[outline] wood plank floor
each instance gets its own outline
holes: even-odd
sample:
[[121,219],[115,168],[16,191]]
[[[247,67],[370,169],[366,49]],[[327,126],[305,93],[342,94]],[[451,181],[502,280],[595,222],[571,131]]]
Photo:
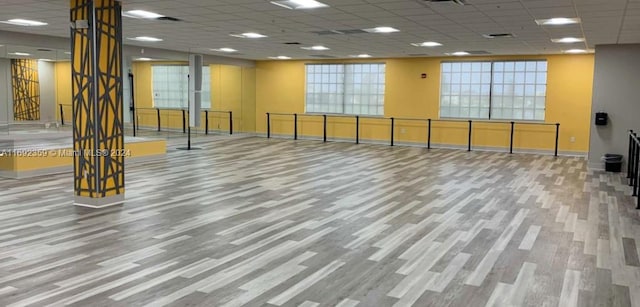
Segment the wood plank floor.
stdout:
[[621,176],[587,171],[585,159],[451,150],[426,150],[422,148],[250,138],[213,137],[196,152],[170,150],[166,158],[127,166],[127,205],[100,210],[72,207],[72,180],[70,174],[23,180],[0,180],[0,305],[105,306],[584,306],[640,306],[640,220]]

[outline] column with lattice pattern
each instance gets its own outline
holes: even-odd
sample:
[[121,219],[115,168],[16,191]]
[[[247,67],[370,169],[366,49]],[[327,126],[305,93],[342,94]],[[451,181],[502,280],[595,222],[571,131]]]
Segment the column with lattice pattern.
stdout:
[[90,207],[102,207],[122,203],[124,199],[124,157],[123,108],[122,49],[121,3],[114,0],[70,0],[72,66],[72,85],[74,164],[74,182],[75,204]]

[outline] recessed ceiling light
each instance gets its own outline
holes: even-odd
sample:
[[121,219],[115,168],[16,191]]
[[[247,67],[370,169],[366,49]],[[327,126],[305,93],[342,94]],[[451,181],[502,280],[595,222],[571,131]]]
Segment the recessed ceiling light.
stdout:
[[301,47],[301,49],[310,50],[319,51],[330,50],[330,48],[320,45],[315,45],[317,46],[305,47]]
[[232,48],[228,48],[224,47],[226,48],[213,49],[209,49],[212,51],[223,52],[230,53],[237,52],[237,50]]
[[350,57],[361,58],[371,58],[372,56],[368,54],[359,54],[357,55],[350,55]]
[[269,59],[283,60],[287,60],[291,59],[291,57],[285,56],[277,56],[273,57],[269,57]]
[[128,38],[130,40],[145,42],[159,42],[164,40],[162,39],[153,37],[145,36],[138,36],[140,37]]
[[591,53],[592,51],[593,50],[579,49],[570,49],[568,50],[564,50],[563,53],[572,54],[578,54]]
[[282,1],[271,1],[271,3],[289,9],[312,9],[317,8],[328,7],[328,5],[314,0],[284,0]]
[[437,42],[430,41],[428,42],[416,43],[412,43],[411,45],[419,47],[433,47],[442,46],[442,44]]
[[543,19],[538,19],[534,21],[539,25],[561,25],[576,24],[581,22],[581,18],[572,18],[561,17],[557,18]]
[[165,16],[156,13],[143,10],[131,10],[122,13],[122,16],[133,18],[146,19],[157,19]]
[[259,33],[251,32],[245,32],[247,33],[237,34],[229,34],[232,36],[242,38],[263,38],[268,36],[260,34]]
[[38,60],[40,61],[44,61],[49,62],[54,61],[52,59],[42,58]]
[[552,42],[557,43],[573,43],[584,42],[585,40],[584,38],[566,37],[558,39],[551,39]]
[[47,25],[47,23],[39,21],[30,20],[24,19],[9,19],[11,20],[4,21],[0,21],[2,23],[21,26],[43,26]]
[[63,52],[68,55],[71,55],[71,52],[67,51]]
[[20,52],[14,52],[10,53],[7,53],[11,55],[22,56],[28,56],[32,55],[30,53]]
[[366,29],[364,29],[362,30],[368,32],[373,33],[388,33],[399,32],[399,30],[395,28],[386,26],[383,26],[379,27],[372,28]]
[[456,56],[465,56],[470,54],[469,52],[463,51],[458,51],[456,52],[450,53],[446,53],[447,55]]
[[154,59],[145,57],[138,57],[140,58],[135,58],[134,61],[151,61]]

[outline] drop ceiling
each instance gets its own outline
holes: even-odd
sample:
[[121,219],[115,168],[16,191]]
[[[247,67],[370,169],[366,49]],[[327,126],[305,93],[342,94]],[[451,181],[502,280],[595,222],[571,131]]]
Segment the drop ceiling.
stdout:
[[[325,55],[340,58],[366,53],[376,57],[407,57],[412,55],[441,56],[447,53],[464,50],[483,51],[498,55],[519,54],[556,54],[568,49],[581,48],[591,49],[600,44],[640,43],[640,0],[468,0],[465,6],[449,3],[430,4],[420,0],[323,0],[330,7],[310,10],[291,10],[271,4],[268,0],[123,0],[124,10],[141,9],[180,19],[180,22],[123,18],[124,37],[151,36],[165,39],[158,43],[124,42],[129,45],[226,56],[254,60],[261,60],[280,55],[308,59],[319,52],[304,50],[300,46],[324,45],[332,50],[320,52]],[[69,0],[1,0],[0,5],[0,20],[19,18],[43,21],[50,25],[43,27],[24,27],[0,24],[0,31],[20,32],[68,38],[69,32]],[[366,33],[323,35],[317,34],[326,31],[373,28],[379,26],[395,27],[401,32],[385,34]],[[538,27],[534,20],[555,17],[580,17],[582,24]],[[232,37],[229,33],[257,32],[269,36],[261,39],[247,39]],[[586,37],[586,42],[567,44],[552,43],[551,38]],[[410,44],[433,40],[444,45],[436,48],[415,47]],[[511,33],[513,37],[488,39],[482,35],[493,33]],[[232,48],[238,50],[237,54],[217,53],[209,49]],[[284,44],[298,41],[300,45]]]

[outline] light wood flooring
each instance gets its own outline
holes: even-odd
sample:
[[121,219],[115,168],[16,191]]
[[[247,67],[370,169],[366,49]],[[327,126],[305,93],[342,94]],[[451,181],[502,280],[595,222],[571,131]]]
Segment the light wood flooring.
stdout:
[[96,211],[72,206],[72,177],[68,174],[23,180],[0,180],[0,306],[27,306],[352,306],[640,306],[640,219],[621,175],[587,171],[585,159],[499,153],[371,145],[219,136],[197,145],[204,149],[190,152],[171,149],[165,159],[126,165],[127,204]]

